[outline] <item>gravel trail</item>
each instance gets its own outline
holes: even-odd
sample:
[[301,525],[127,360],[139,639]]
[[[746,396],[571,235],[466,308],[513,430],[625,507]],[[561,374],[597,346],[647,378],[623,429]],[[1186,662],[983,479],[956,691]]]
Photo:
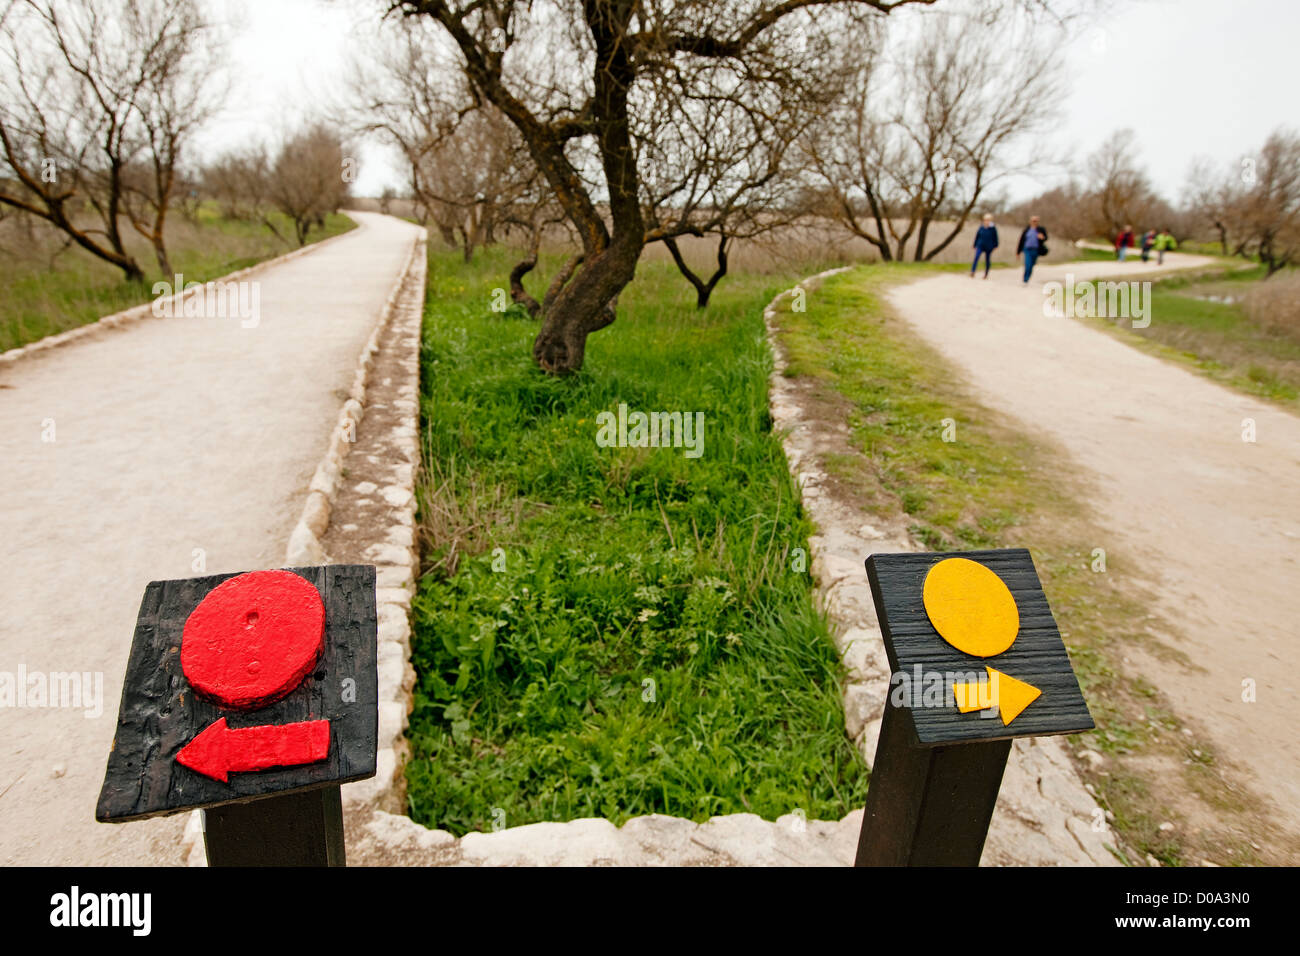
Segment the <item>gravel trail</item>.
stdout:
[[[1241,767],[1248,787],[1272,802],[1281,826],[1300,834],[1300,686],[1293,664],[1300,622],[1300,418],[1280,408],[1237,393],[1185,368],[1141,351],[1079,320],[1044,315],[1044,283],[1072,274],[1076,280],[1112,278],[1139,280],[1161,270],[1134,261],[1041,264],[1027,288],[1018,270],[996,270],[988,281],[960,275],[940,276],[893,289],[888,298],[899,315],[967,377],[981,401],[1067,449],[1072,464],[1094,480],[1106,538],[1090,546],[1105,548],[1109,561],[1137,571],[1157,597],[1157,610],[1172,631],[1158,636],[1190,657],[1192,667],[1133,651],[1132,667],[1167,695],[1173,706]],[[1202,267],[1212,260],[1175,254],[1166,258],[1165,270]],[[1255,702],[1242,700],[1246,681],[1253,682]],[[1243,441],[1250,419],[1255,441]]]

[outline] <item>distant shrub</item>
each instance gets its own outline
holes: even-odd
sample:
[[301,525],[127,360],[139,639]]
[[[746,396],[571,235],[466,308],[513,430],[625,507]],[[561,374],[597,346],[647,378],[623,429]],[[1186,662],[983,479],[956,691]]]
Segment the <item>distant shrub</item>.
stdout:
[[1242,305],[1250,319],[1274,334],[1300,341],[1300,271],[1292,270],[1255,284],[1242,300]]

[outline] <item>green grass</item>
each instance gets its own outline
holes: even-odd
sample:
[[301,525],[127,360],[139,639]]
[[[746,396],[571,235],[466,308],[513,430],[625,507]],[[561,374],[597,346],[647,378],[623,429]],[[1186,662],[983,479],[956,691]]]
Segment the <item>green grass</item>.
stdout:
[[[1124,263],[1120,263],[1117,257],[1116,251],[1113,247],[1102,249],[1091,247],[1071,247],[1072,254],[1071,261],[1097,261],[1112,262],[1119,266],[1126,266],[1131,263],[1142,264],[1141,255],[1141,249],[1140,244],[1129,248],[1127,252],[1127,258]],[[1153,248],[1149,254],[1149,263],[1156,263],[1158,253]],[[1185,251],[1180,247],[1177,252]],[[1095,240],[1100,243],[1105,240]]]
[[[61,251],[45,229],[37,233],[38,241],[32,244],[18,227],[6,231],[0,256],[0,284],[6,291],[0,303],[0,352],[95,321],[102,316],[150,301],[152,284],[160,278],[171,281],[172,276],[160,276],[151,248],[137,236],[129,237],[128,247],[146,273],[146,281],[138,284],[124,281],[120,271],[74,246]],[[169,232],[169,254],[174,267],[187,281],[205,282],[290,251],[291,247],[279,242],[263,224],[223,219],[207,206],[200,209],[197,223],[186,222],[177,215]],[[327,216],[325,228],[309,234],[309,244],[350,229],[356,225],[343,214]],[[278,215],[277,229],[292,240],[292,228],[286,218]]]
[[1126,321],[1115,323],[1100,317],[1082,320],[1108,329],[1133,346],[1145,348],[1162,357],[1194,368],[1211,378],[1245,393],[1286,406],[1300,406],[1300,329],[1257,323],[1239,302],[1215,302],[1205,297],[1229,295],[1239,298],[1262,281],[1265,269],[1236,267],[1230,270],[1166,279],[1151,284],[1150,325],[1144,329],[1131,329]]
[[1075,247],[1073,251],[1072,261],[1105,261],[1118,262],[1114,249],[1101,249],[1089,247]]
[[1239,262],[1244,261],[1240,258],[1224,253],[1221,243],[1213,241],[1185,239],[1180,241],[1177,251],[1192,255],[1215,256],[1227,260]]
[[[936,550],[994,547],[1000,531],[1021,518],[1025,505],[1025,483],[1033,463],[1033,446],[1001,430],[994,439],[981,409],[954,385],[952,374],[932,352],[920,346],[884,308],[879,297],[885,286],[940,271],[937,267],[877,263],[831,279],[811,297],[806,313],[785,312],[781,324],[789,352],[788,376],[814,378],[848,403],[847,418],[855,448],[866,456],[885,488],[898,494],[898,500],[877,496],[872,509],[889,515],[899,503],[911,520],[910,532]],[[945,420],[955,423],[957,442],[945,442]],[[849,480],[856,461],[846,463],[839,477]]]
[[[761,314],[764,305],[798,275],[728,276],[704,313],[670,263],[641,263],[636,281],[622,294],[618,322],[589,339],[585,370],[563,381],[541,375],[528,357],[537,325],[518,309],[496,314],[489,305],[511,262],[501,250],[488,250],[467,267],[454,252],[432,252],[421,361],[424,474],[419,489],[423,566],[413,606],[413,661],[418,677],[409,733],[413,756],[406,768],[410,814],[420,823],[459,834],[492,827],[599,815],[617,822],[657,812],[702,820],[719,813],[753,812],[770,819],[801,808],[809,819],[837,819],[863,803],[868,772],[845,735],[836,655],[795,549],[807,549],[808,522],[801,512],[766,405],[770,363]],[[687,459],[680,448],[603,448],[596,445],[596,416],[623,403],[634,410],[703,412],[703,456]]]
[[[1258,860],[1246,837],[1258,820],[1250,800],[1230,795],[1211,746],[1191,736],[1158,690],[1120,664],[1131,647],[1178,656],[1151,637],[1151,597],[1139,590],[1140,568],[1126,567],[1113,556],[1099,572],[1093,545],[1105,539],[1088,502],[1097,500],[1060,450],[1030,439],[1010,421],[982,405],[947,362],[888,310],[880,295],[885,286],[935,273],[934,267],[875,264],[833,277],[808,297],[807,312],[781,314],[782,340],[790,357],[787,374],[802,381],[822,415],[850,425],[849,448],[825,462],[841,497],[866,511],[889,516],[905,511],[913,537],[934,551],[1004,547],[1029,547],[1098,728],[1095,732],[1070,738],[1072,747],[1102,755],[1101,769],[1083,768],[1127,846],[1168,864],[1209,859],[1226,864]],[[1198,823],[1172,833],[1158,828],[1175,811],[1175,795]],[[955,424],[955,441],[945,441],[945,418]]]

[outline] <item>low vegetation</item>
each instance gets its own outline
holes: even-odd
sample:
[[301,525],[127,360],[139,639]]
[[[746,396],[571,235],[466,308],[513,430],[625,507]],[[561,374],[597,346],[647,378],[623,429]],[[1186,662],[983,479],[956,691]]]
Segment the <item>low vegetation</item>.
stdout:
[[[643,263],[620,301],[619,334],[593,336],[585,371],[562,380],[543,374],[528,358],[537,325],[520,306],[493,312],[494,290],[510,267],[510,252],[492,249],[467,264],[457,252],[432,252],[422,356],[423,477],[419,485],[423,572],[413,604],[413,660],[418,676],[409,737],[414,755],[406,769],[410,811],[418,822],[457,833],[550,820],[666,813],[702,820],[716,814],[753,812],[769,819],[801,809],[809,819],[838,819],[863,803],[868,772],[845,735],[836,654],[794,549],[806,549],[808,530],[766,407],[770,362],[762,321],[762,306],[801,274],[735,275],[700,313],[693,292],[668,262]],[[634,410],[703,413],[702,455],[689,459],[682,448],[600,447],[597,416],[623,404]]]
[[1166,358],[1188,364],[1212,378],[1247,393],[1293,408],[1300,406],[1300,270],[1288,270],[1265,280],[1266,267],[1236,267],[1207,274],[1169,277],[1151,285],[1151,324],[1145,329],[1130,329],[1126,323],[1115,324],[1101,318],[1089,321],[1110,328],[1131,344],[1149,349]]

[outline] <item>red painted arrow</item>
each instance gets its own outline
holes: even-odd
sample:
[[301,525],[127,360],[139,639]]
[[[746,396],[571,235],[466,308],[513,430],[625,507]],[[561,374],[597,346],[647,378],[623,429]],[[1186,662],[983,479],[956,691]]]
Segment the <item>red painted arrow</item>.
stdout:
[[328,757],[330,738],[330,721],[320,720],[236,729],[228,729],[225,718],[221,718],[208,727],[177,753],[176,761],[205,776],[227,783],[229,773],[261,770],[273,767],[293,766],[321,761]]

